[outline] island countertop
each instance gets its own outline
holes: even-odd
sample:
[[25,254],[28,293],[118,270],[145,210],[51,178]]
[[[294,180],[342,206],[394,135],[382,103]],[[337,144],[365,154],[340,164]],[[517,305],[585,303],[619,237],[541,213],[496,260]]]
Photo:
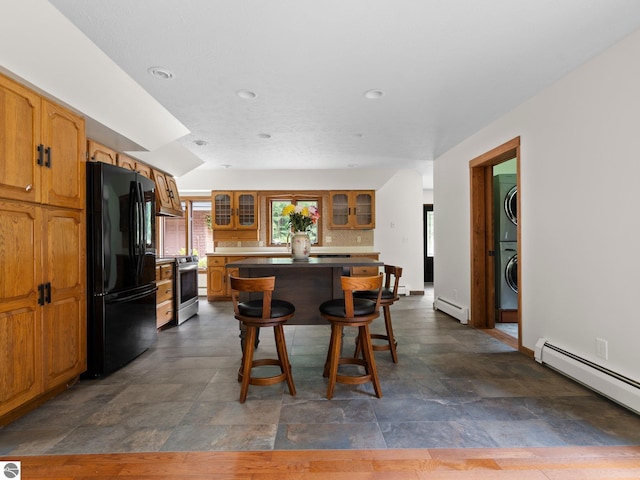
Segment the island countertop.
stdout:
[[294,260],[290,257],[265,257],[247,258],[227,263],[226,268],[260,268],[271,269],[275,267],[280,268],[321,268],[332,267],[336,268],[340,267],[379,266],[383,266],[384,262],[365,257],[345,257],[331,256],[329,257],[312,257],[305,261],[298,261]]

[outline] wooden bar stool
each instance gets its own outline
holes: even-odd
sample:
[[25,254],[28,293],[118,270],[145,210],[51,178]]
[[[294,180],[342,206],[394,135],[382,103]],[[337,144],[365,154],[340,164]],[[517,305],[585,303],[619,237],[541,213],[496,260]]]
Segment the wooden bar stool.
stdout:
[[[397,342],[394,336],[391,318],[390,307],[399,299],[398,294],[399,281],[402,274],[402,268],[390,265],[384,265],[385,278],[384,287],[382,290],[380,305],[383,309],[385,322],[386,335],[380,334],[371,334],[371,339],[385,340],[385,344],[373,344],[373,351],[381,351],[390,350],[393,362],[398,364],[397,350],[396,352]],[[354,297],[374,300],[379,292],[372,290],[370,291],[359,291],[354,293]],[[356,348],[354,356],[358,357],[361,351],[360,344],[356,338]]]
[[[321,304],[319,308],[322,317],[329,321],[331,325],[331,336],[324,373],[329,379],[327,394],[328,400],[333,397],[336,382],[347,384],[360,384],[372,382],[377,398],[382,397],[369,330],[369,323],[379,316],[379,310],[383,277],[381,275],[370,277],[359,277],[341,276],[341,284],[345,298],[328,300]],[[343,330],[344,326],[357,327],[359,343],[362,345],[363,359],[352,357],[341,357],[342,339]],[[364,367],[365,371],[364,375],[343,375],[338,373],[338,367],[345,364],[359,365]],[[359,290],[378,290],[378,295],[375,300],[354,298],[353,292]]]
[[[246,340],[244,344],[242,360],[238,378],[241,383],[240,403],[244,403],[246,399],[249,385],[270,385],[286,381],[291,395],[295,397],[296,393],[287,352],[283,326],[293,315],[295,311],[294,304],[281,300],[274,300],[272,297],[275,284],[275,277],[245,278],[233,277],[229,276],[235,318],[242,322],[246,328]],[[278,359],[253,359],[255,346],[258,330],[262,327],[273,327]],[[253,368],[262,366],[279,366],[281,374],[265,377],[253,377],[251,373]],[[240,302],[239,296],[240,292],[262,294],[262,298]]]

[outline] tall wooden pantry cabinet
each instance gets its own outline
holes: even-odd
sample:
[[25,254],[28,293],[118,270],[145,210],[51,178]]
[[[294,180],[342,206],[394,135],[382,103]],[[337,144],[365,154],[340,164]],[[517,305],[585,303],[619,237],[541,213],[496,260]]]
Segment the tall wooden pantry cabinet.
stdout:
[[2,426],[65,388],[86,369],[86,353],[85,190],[85,157],[86,145],[84,119],[0,74],[0,157],[0,279],[0,421]]

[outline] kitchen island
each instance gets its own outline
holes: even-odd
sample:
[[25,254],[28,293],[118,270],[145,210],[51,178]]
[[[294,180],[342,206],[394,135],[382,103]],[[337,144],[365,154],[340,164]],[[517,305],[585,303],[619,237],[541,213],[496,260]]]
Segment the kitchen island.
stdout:
[[289,301],[295,306],[296,310],[294,317],[289,320],[287,324],[302,325],[323,324],[327,323],[319,314],[318,308],[321,303],[332,298],[342,298],[343,294],[340,281],[341,275],[350,275],[352,267],[368,267],[374,271],[385,264],[380,261],[365,257],[313,257],[306,261],[295,261],[291,258],[273,257],[259,257],[233,261],[226,264],[228,270],[237,269],[239,277],[255,277],[276,276],[276,282],[273,298]]

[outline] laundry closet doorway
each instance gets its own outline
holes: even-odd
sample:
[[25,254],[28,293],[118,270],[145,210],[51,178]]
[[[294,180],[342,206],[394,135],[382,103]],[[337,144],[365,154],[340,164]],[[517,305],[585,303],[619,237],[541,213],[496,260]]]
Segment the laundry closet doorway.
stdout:
[[[500,254],[496,247],[496,243],[500,244],[496,237],[496,220],[498,213],[495,203],[494,190],[494,167],[507,161],[515,160],[516,184],[519,190],[520,180],[520,137],[516,138],[470,161],[471,239],[471,313],[470,324],[477,328],[495,328],[496,320],[496,296],[499,292],[495,281],[502,272],[497,272],[495,256]],[[521,298],[521,268],[516,268],[515,273],[515,280],[518,290],[516,308],[514,314],[517,327],[518,349],[522,351]],[[520,251],[520,225],[515,229],[515,246],[517,258],[521,260]],[[520,213],[520,194],[515,196],[514,208]],[[521,224],[520,218],[517,224]]]

